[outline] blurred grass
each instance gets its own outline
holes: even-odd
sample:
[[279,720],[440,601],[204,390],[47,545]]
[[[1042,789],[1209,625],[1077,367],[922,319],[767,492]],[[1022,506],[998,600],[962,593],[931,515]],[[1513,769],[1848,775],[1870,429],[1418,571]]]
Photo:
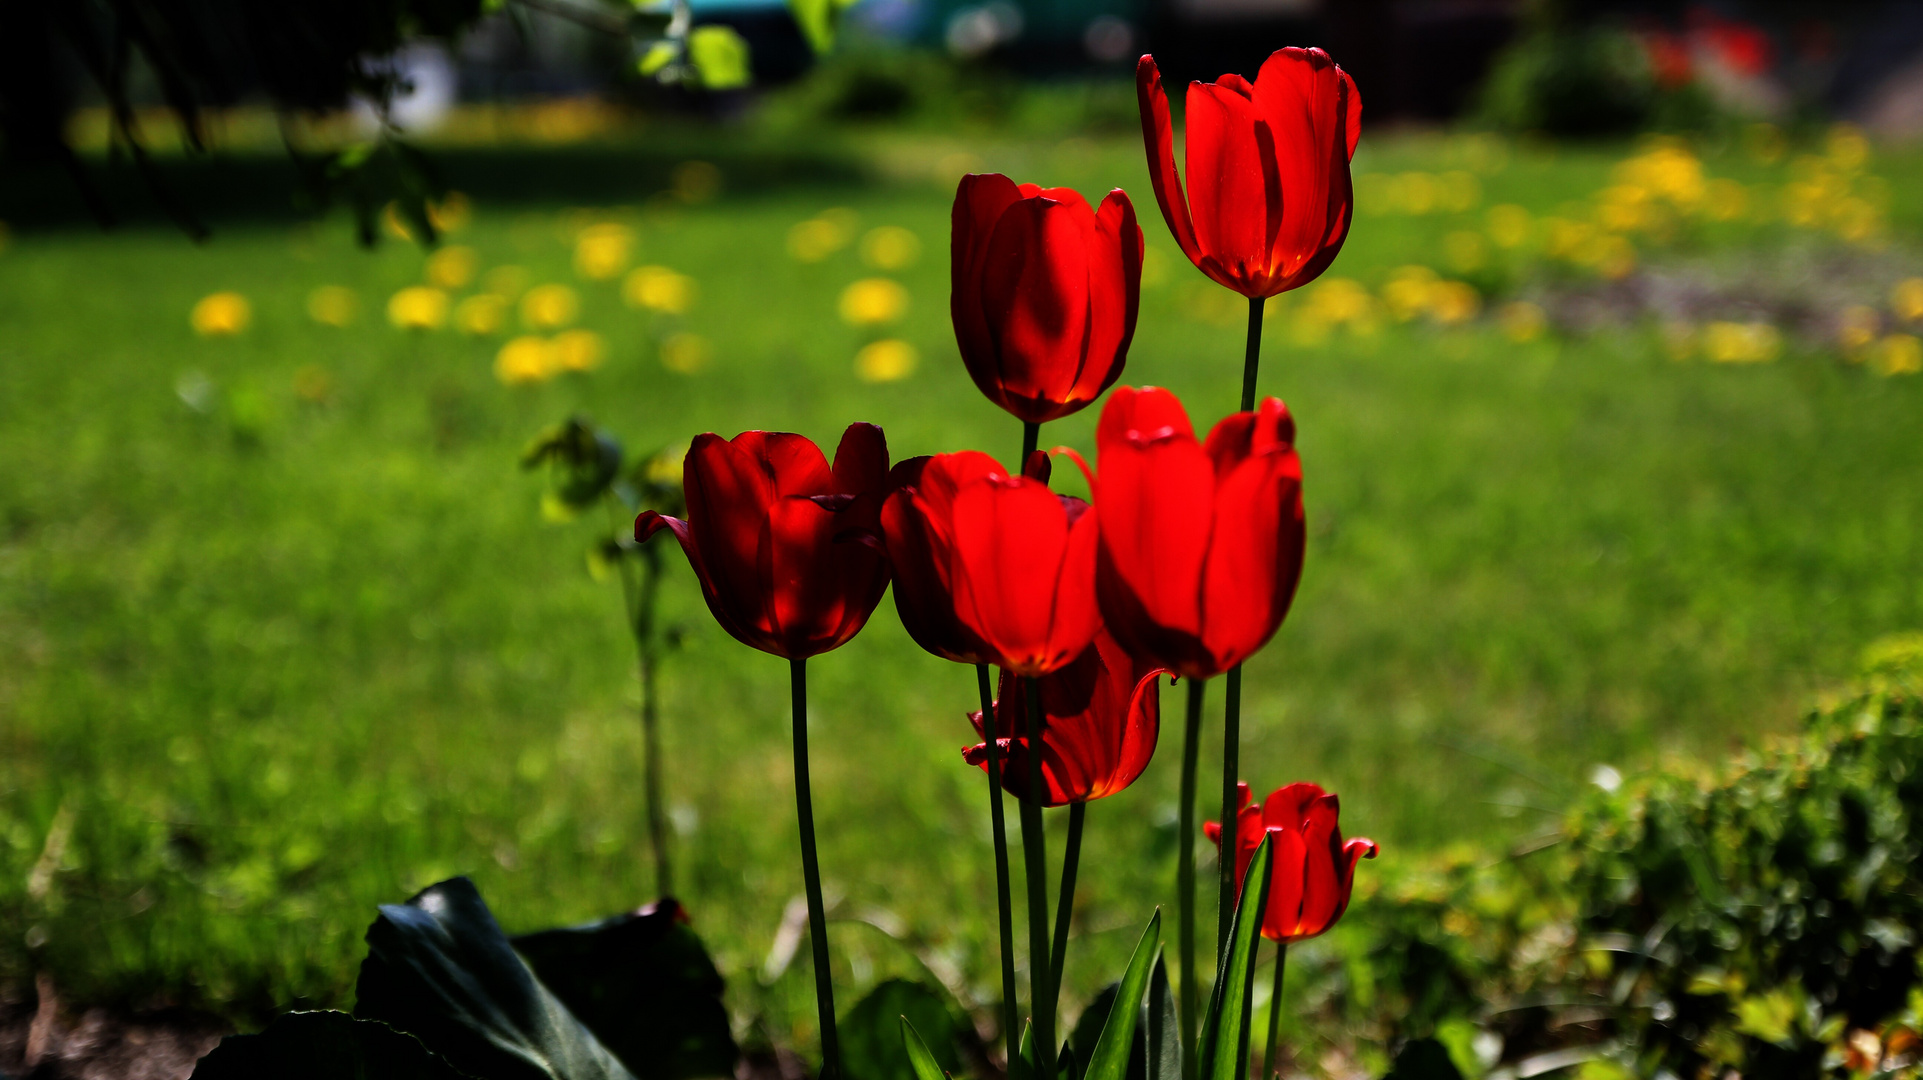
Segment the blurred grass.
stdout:
[[[557,199],[484,183],[519,160],[483,155],[448,162],[454,185],[477,193],[474,222],[454,239],[541,282],[572,282],[609,355],[600,371],[509,390],[491,374],[500,339],[395,332],[381,316],[388,295],[421,279],[426,255],[403,242],[361,252],[341,220],[311,227],[238,211],[206,248],[157,226],[110,235],[22,223],[0,268],[0,980],[50,972],[71,1000],[181,1000],[255,1017],[267,1008],[347,1002],[371,908],[452,873],[470,873],[512,931],[589,919],[648,900],[632,658],[614,585],[589,578],[583,556],[602,522],[544,523],[538,478],[515,471],[515,454],[534,430],[580,410],[643,451],[711,429],[789,428],[830,444],[851,420],[880,421],[896,457],[972,446],[1012,457],[1020,431],[975,393],[954,352],[945,311],[948,187],[929,178],[958,164],[1133,196],[1164,273],[1147,289],[1126,381],[1173,387],[1204,426],[1231,406],[1239,383],[1242,322],[1179,256],[1158,219],[1136,142],[1126,138],[1000,141],[923,132],[783,143],[792,158],[842,163],[763,183],[754,157],[693,138],[530,159],[530,169],[576,174]],[[1391,861],[1461,843],[1491,849],[1549,826],[1596,763],[1631,772],[1667,754],[1714,755],[1790,724],[1812,691],[1843,675],[1864,643],[1923,623],[1923,444],[1914,437],[1923,379],[1882,379],[1799,345],[1770,365],[1675,364],[1648,326],[1515,345],[1485,320],[1445,330],[1411,323],[1304,347],[1278,317],[1267,334],[1262,391],[1286,397],[1299,418],[1314,541],[1294,615],[1249,670],[1242,761],[1257,787],[1312,777],[1344,795],[1346,828],[1378,838]],[[927,960],[964,971],[977,1001],[993,1000],[993,887],[981,774],[960,764],[973,673],[916,651],[886,602],[855,643],[811,664],[817,805],[825,878],[851,914],[878,907],[899,916],[911,949],[858,921],[836,925],[842,995]],[[756,978],[789,898],[798,893],[783,663],[737,645],[714,627],[677,557],[665,604],[688,631],[665,676],[665,731],[684,901],[721,962],[749,1039],[807,1042],[813,1023],[805,960],[765,987]],[[1093,807],[1068,996],[1082,999],[1115,971],[1152,905],[1170,903],[1180,695],[1172,693],[1161,756],[1134,789]],[[851,249],[804,266],[783,251],[789,227],[833,205],[919,234],[923,257],[898,276],[914,299],[899,335],[921,351],[921,369],[903,382],[866,385],[850,369],[863,337],[834,316],[841,288],[870,274]],[[1601,188],[1624,148],[1514,148],[1473,209],[1421,218],[1364,214],[1334,271],[1377,286],[1395,265],[1438,260],[1443,237],[1505,201],[1545,213]],[[664,371],[655,353],[668,323],[622,307],[616,285],[573,278],[574,232],[602,219],[633,224],[642,261],[692,275],[702,298],[680,325],[712,342],[713,366],[692,377]],[[1449,169],[1461,142],[1412,136],[1366,142],[1359,169]],[[195,338],[186,314],[202,295],[231,288],[252,301],[253,326],[235,338]],[[721,163],[721,199],[685,206],[659,197],[680,155]],[[307,319],[308,292],[330,283],[359,293],[359,323],[337,330]],[[1044,441],[1092,450],[1093,410],[1047,428]],[[1913,243],[1923,211],[1899,185],[1891,212],[1898,244]],[[205,415],[175,393],[188,372],[213,388]],[[1764,233],[1708,237],[1735,259]],[[332,389],[315,403],[294,390],[318,370]],[[1916,155],[1877,165],[1900,176]]]

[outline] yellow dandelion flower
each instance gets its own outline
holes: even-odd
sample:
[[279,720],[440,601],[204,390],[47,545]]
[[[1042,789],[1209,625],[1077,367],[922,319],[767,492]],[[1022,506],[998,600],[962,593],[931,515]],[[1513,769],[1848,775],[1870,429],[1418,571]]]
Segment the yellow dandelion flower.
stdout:
[[857,281],[846,287],[840,297],[839,310],[842,320],[854,326],[871,326],[894,322],[904,315],[909,303],[909,293],[899,282],[884,278],[869,278]]
[[680,332],[667,337],[659,347],[660,363],[668,370],[681,374],[692,375],[704,370],[711,362],[711,349],[706,339],[690,332]]
[[1923,320],[1923,277],[1913,277],[1902,280],[1893,287],[1890,296],[1890,308],[1895,316],[1904,321],[1914,321]]
[[685,459],[688,449],[687,444],[677,444],[663,449],[648,460],[645,471],[645,478],[649,483],[659,487],[680,487],[683,481]]
[[822,261],[846,245],[853,230],[852,225],[845,216],[824,214],[796,224],[789,229],[787,236],[787,249],[791,257],[800,262],[811,263]]
[[357,315],[358,301],[354,292],[346,287],[335,285],[324,285],[313,290],[307,298],[306,309],[313,321],[329,326],[342,327],[350,325]]
[[1366,333],[1373,329],[1376,307],[1374,299],[1360,283],[1350,278],[1323,278],[1308,295],[1305,311],[1310,320],[1332,325],[1347,324]]
[[455,324],[461,332],[479,337],[499,333],[505,326],[507,315],[508,303],[503,297],[490,293],[481,293],[463,299],[455,310]]
[[1383,288],[1383,300],[1391,316],[1398,321],[1406,322],[1427,312],[1430,308],[1432,291],[1439,281],[1435,272],[1426,266],[1413,265],[1397,268]]
[[629,273],[623,283],[623,299],[631,306],[677,315],[685,313],[693,306],[698,295],[698,285],[692,278],[661,266],[641,266]]
[[881,226],[871,230],[862,238],[859,249],[862,259],[875,268],[887,271],[899,271],[912,265],[918,260],[921,249],[919,238],[908,229],[897,226]]
[[251,321],[251,306],[246,298],[235,292],[217,292],[204,297],[195,304],[190,313],[190,322],[195,332],[203,336],[232,336],[246,329]]
[[1871,367],[1879,374],[1885,376],[1923,374],[1923,340],[1912,334],[1892,334],[1886,336],[1877,343],[1871,355]]
[[633,229],[618,223],[602,223],[583,229],[576,241],[574,263],[577,274],[591,280],[609,280],[620,274],[630,261],[634,242]]
[[396,292],[390,299],[387,309],[389,321],[397,328],[405,330],[436,330],[446,322],[449,308],[449,298],[446,292],[432,287],[412,286]]
[[483,290],[510,302],[518,298],[527,287],[528,274],[525,268],[515,265],[502,265],[492,269],[483,277]]
[[521,385],[544,381],[556,372],[551,356],[552,350],[549,342],[537,335],[521,335],[504,344],[497,354],[494,369],[498,379],[506,385]]
[[900,380],[912,374],[918,364],[919,355],[917,350],[907,342],[896,339],[884,339],[865,346],[856,354],[854,366],[857,377],[863,382],[878,383]]
[[550,345],[552,364],[560,371],[585,372],[598,368],[606,351],[602,337],[593,331],[584,329],[575,329],[559,333],[553,339]]
[[1547,315],[1540,306],[1526,301],[1515,301],[1503,305],[1497,312],[1496,319],[1504,334],[1512,341],[1519,344],[1525,344],[1540,337],[1547,328]]
[[429,283],[439,288],[453,290],[466,286],[473,278],[477,269],[478,257],[472,248],[461,246],[448,246],[434,252],[428,259],[426,265],[426,276]]
[[1834,167],[1846,173],[1852,173],[1861,169],[1869,160],[1871,148],[1869,141],[1860,129],[1846,122],[1832,128],[1826,139],[1825,156]]
[[1732,321],[1715,321],[1704,327],[1702,342],[1705,355],[1711,362],[1731,364],[1761,363],[1775,360],[1781,349],[1781,333],[1775,326],[1766,322],[1739,323]]
[[1532,219],[1528,210],[1516,204],[1500,204],[1489,209],[1487,216],[1487,225],[1491,240],[1500,248],[1517,248],[1529,242],[1532,229]]
[[1859,304],[1846,307],[1840,315],[1838,326],[1838,344],[1847,357],[1853,360],[1862,360],[1862,351],[1876,340],[1881,326],[1881,320],[1875,308]]
[[560,284],[544,284],[530,289],[521,300],[520,309],[521,320],[530,329],[543,330],[559,328],[571,324],[578,315],[579,304],[577,294],[570,287]]
[[1431,289],[1429,303],[1431,315],[1436,321],[1445,325],[1456,325],[1474,318],[1481,308],[1481,296],[1474,287],[1464,282],[1444,280],[1436,283]]

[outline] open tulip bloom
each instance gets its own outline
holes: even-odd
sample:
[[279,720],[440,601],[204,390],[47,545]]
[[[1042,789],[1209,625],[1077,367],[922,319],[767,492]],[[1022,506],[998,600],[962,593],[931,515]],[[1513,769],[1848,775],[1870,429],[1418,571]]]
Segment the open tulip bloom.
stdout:
[[1145,55],[1138,62],[1137,83],[1142,125],[1154,193],[1174,238],[1186,256],[1210,279],[1254,301],[1305,285],[1322,273],[1338,254],[1353,218],[1350,164],[1360,133],[1361,104],[1352,79],[1320,49],[1284,48],[1271,54],[1252,83],[1231,72],[1213,83],[1191,82],[1186,95],[1185,191],[1176,167],[1169,106],[1154,59]]
[[981,640],[995,662],[1016,676],[1038,677],[1065,667],[1085,650],[1102,624],[1095,600],[1096,512],[1082,500],[1057,494],[1036,478],[990,475],[977,478],[959,488],[953,498],[953,543],[950,566],[956,617]]
[[873,543],[889,471],[885,438],[877,425],[857,423],[845,430],[832,467],[815,443],[797,434],[748,431],[729,441],[711,433],[694,438],[685,461],[683,478],[688,514],[686,521],[645,510],[635,521],[636,540],[644,541],[663,528],[673,531],[699,580],[709,608],[723,628],[744,644],[790,660],[796,798],[825,1076],[841,1076],[825,918],[812,815],[807,739],[806,658],[844,645],[862,628],[889,583],[889,562]]
[[896,464],[889,473],[889,493],[881,511],[881,531],[891,565],[896,607],[904,627],[919,646],[932,654],[958,662],[982,665],[994,659],[982,639],[956,616],[952,579],[955,496],[964,485],[981,478],[1006,478],[1007,470],[992,457],[976,450],[908,459]]
[[1019,185],[1001,174],[970,174],[961,180],[952,212],[951,313],[960,353],[975,383],[989,399],[1029,425],[1060,418],[1085,408],[1120,377],[1136,323],[1144,240],[1130,201],[1120,189],[1110,192],[1095,210],[1073,189]]
[[[1313,783],[1299,782],[1274,790],[1260,806],[1253,805],[1248,784],[1239,785],[1240,808],[1237,817],[1234,849],[1238,887],[1244,886],[1248,865],[1265,835],[1273,840],[1272,884],[1261,931],[1265,938],[1286,943],[1316,937],[1330,929],[1347,910],[1358,860],[1377,857],[1378,845],[1365,837],[1344,841],[1339,824],[1339,798]],[[1222,843],[1220,823],[1208,822],[1204,834],[1220,847]]]

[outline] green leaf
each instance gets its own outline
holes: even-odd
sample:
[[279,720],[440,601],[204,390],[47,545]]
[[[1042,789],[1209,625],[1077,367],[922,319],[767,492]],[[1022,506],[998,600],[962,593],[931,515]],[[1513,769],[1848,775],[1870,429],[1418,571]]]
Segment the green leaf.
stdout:
[[1384,1080],[1463,1080],[1463,1076],[1452,1060],[1447,1049],[1432,1037],[1407,1042],[1396,1056],[1389,1073],[1385,1075]]
[[750,85],[752,78],[749,62],[751,51],[746,40],[731,27],[718,24],[698,26],[690,32],[687,43],[688,58],[701,85],[709,91],[739,89]]
[[1152,916],[1142,934],[1128,964],[1098,1041],[1088,1056],[1087,1080],[1126,1080],[1143,998],[1158,954],[1160,926],[1159,908]]
[[1185,1080],[1178,1014],[1163,956],[1157,955],[1150,979],[1147,1004],[1144,1011],[1146,1080]]
[[660,72],[676,59],[679,50],[677,44],[671,41],[662,40],[652,44],[637,63],[637,71],[641,76],[650,77]]
[[1230,946],[1225,965],[1219,970],[1198,1042],[1199,1076],[1204,1080],[1239,1080],[1246,1072],[1246,1063],[1240,1060],[1245,1048],[1244,1038],[1248,1028],[1256,946],[1269,892],[1273,842],[1265,838],[1256,852],[1244,878],[1245,884],[1231,923]]
[[940,1070],[957,1073],[962,1068],[957,1042],[961,1035],[961,1023],[945,992],[925,984],[904,979],[890,979],[878,985],[838,1020],[843,1073],[847,1080],[898,1080],[914,1068],[901,1036],[900,1023],[904,1016],[919,1034],[926,1033],[926,1045]]
[[418,1039],[378,1021],[358,1019],[341,1012],[295,1012],[279,1016],[259,1034],[229,1036],[196,1064],[192,1080],[258,1080],[264,1076],[282,1080],[339,1080],[348,1076],[364,1080],[466,1080],[465,1075],[426,1048]]
[[816,54],[821,55],[832,50],[841,12],[856,0],[787,0],[793,17]]
[[472,883],[462,876],[431,886],[402,905],[384,905],[365,937],[370,950],[362,965],[357,986],[356,1017],[382,1021],[415,1036],[462,1071],[487,1080],[634,1080],[633,1076],[534,975],[516,954]]
[[947,1080],[947,1074],[939,1065],[906,1016],[899,1017],[903,1047],[916,1080]]
[[513,938],[512,944],[540,980],[639,1080],[671,1080],[732,1075],[738,1054],[722,997],[725,983],[699,937],[683,922],[680,905],[667,899],[644,910],[577,927],[543,931]]

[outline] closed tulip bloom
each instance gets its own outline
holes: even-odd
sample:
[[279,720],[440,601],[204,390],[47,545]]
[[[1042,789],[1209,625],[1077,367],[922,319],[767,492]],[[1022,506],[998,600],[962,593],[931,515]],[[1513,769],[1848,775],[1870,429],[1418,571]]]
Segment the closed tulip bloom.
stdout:
[[[1157,679],[1161,670],[1135,660],[1106,632],[1098,632],[1093,642],[1074,662],[1040,680],[1040,694],[1046,721],[1042,742],[1043,806],[1083,803],[1115,794],[1131,785],[1147,767],[1158,740],[1160,712]],[[994,706],[1005,786],[1019,798],[1029,798],[1028,738],[1023,691],[1005,671],[1000,680],[1000,699]],[[964,750],[965,761],[986,769],[988,758],[986,742]],[[980,711],[968,714],[979,735],[989,737]]]
[[1284,48],[1269,56],[1253,85],[1237,74],[1225,74],[1215,83],[1192,82],[1187,91],[1185,165],[1187,196],[1175,166],[1170,111],[1155,62],[1145,54],[1137,65],[1138,98],[1153,190],[1174,238],[1190,260],[1212,280],[1249,298],[1265,298],[1309,283],[1326,269],[1340,250],[1354,216],[1350,164],[1359,137],[1361,104],[1352,79],[1320,49]]
[[831,467],[816,444],[799,434],[749,431],[727,441],[711,433],[694,438],[683,465],[687,520],[645,511],[636,518],[636,540],[644,540],[663,527],[675,533],[695,573],[711,611],[724,629],[746,645],[792,660],[827,652],[847,642],[861,629],[889,583],[888,562],[877,546],[862,541],[875,535],[888,474],[887,448],[881,428],[859,422],[846,429]]
[[1144,241],[1127,194],[1115,189],[1094,209],[1073,189],[1019,185],[999,174],[972,174],[962,178],[953,207],[951,249],[951,313],[960,351],[972,378],[989,399],[1023,421],[1039,423],[1070,415],[1087,406],[1120,377],[1136,322]]
[[974,480],[1008,475],[1001,464],[985,453],[970,451],[908,459],[895,465],[889,475],[889,493],[881,512],[882,533],[892,568],[896,606],[902,622],[912,638],[927,651],[946,659],[967,663],[988,663],[992,657],[980,638],[956,616],[951,576],[954,500],[959,488]]
[[[1268,904],[1260,931],[1264,937],[1284,943],[1320,936],[1340,919],[1349,903],[1356,864],[1362,858],[1376,858],[1377,843],[1362,837],[1345,842],[1339,827],[1339,798],[1313,783],[1297,782],[1273,791],[1260,807],[1252,805],[1248,784],[1239,784],[1240,801],[1235,842],[1238,888],[1242,886],[1250,863],[1265,836],[1273,841],[1272,875]],[[1221,847],[1221,825],[1209,821],[1204,828],[1209,839]]]
[[1069,664],[1085,650],[1102,624],[1094,594],[1097,537],[1096,512],[1081,500],[1056,494],[1041,481],[1028,477],[984,476],[961,487],[954,496],[950,577],[958,620],[981,639],[989,658],[1013,674],[1031,677],[1048,674]]
[[1305,540],[1300,463],[1293,445],[1294,423],[1284,403],[1266,398],[1254,412],[1234,413],[1217,424],[1205,444],[1198,443],[1180,401],[1166,389],[1119,388],[1106,404],[1097,430],[1099,481],[1095,495],[1101,530],[1097,591],[1107,627],[1128,650],[1184,677],[1207,679],[1240,663],[1270,640],[1286,615],[1301,573]]

